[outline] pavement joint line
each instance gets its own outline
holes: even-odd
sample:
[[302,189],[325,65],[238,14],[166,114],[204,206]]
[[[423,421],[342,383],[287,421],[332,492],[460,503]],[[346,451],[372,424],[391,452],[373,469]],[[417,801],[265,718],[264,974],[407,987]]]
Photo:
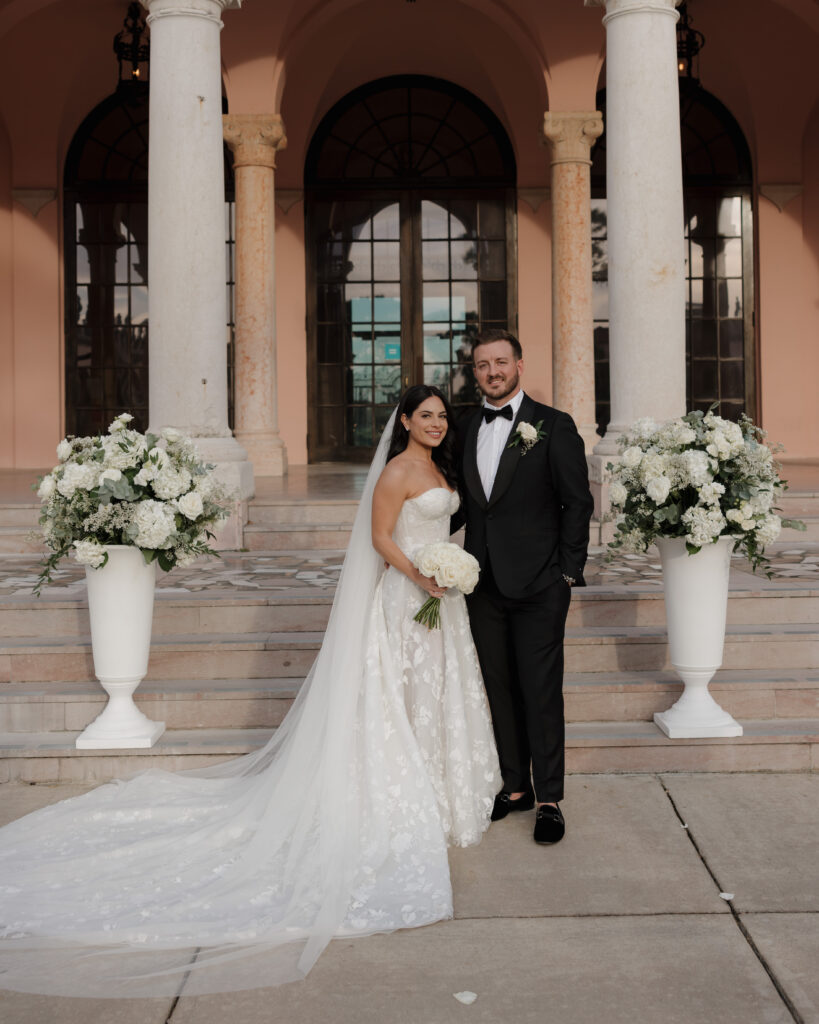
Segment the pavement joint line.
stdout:
[[[178,991],[174,997],[165,1020],[164,1024],[172,1024],[172,1019],[180,999],[182,996],[189,977],[191,972],[189,968],[185,973],[181,981]],[[194,952],[189,963],[189,967],[193,965],[199,954],[201,947],[197,947]]]
[[[805,1020],[794,1004],[772,968],[758,947],[742,919],[740,914],[733,905],[733,901],[729,900],[727,904],[736,925],[750,949],[766,972],[788,1011],[796,1024],[806,1024]],[[684,827],[688,838],[703,865],[717,887],[719,894],[725,891],[703,853],[693,834],[690,826],[684,819],[672,795],[667,787],[663,778],[656,776],[680,823]]]

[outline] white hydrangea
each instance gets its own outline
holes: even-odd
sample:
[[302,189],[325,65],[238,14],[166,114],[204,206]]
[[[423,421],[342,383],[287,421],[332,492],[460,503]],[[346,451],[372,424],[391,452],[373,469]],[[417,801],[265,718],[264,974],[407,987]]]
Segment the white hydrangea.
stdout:
[[172,538],[175,532],[174,509],[163,502],[146,499],[136,504],[132,524],[135,545],[141,548],[154,549],[169,548],[172,544]]
[[682,447],[695,441],[697,436],[696,433],[688,424],[681,420],[670,420],[660,430],[658,435],[661,446],[665,448],[673,448]]
[[52,474],[47,474],[41,481],[36,493],[39,498],[44,501],[50,499],[56,490],[56,481]]
[[756,532],[756,540],[763,547],[769,543],[771,543],[779,537],[781,530],[781,520],[779,516],[775,514],[768,514],[757,527]]
[[712,480],[710,461],[706,453],[696,449],[690,449],[676,456],[677,467],[680,477],[680,485],[699,488],[708,483]]
[[650,451],[644,454],[639,471],[641,480],[645,486],[649,481],[657,477],[664,476],[668,476],[670,465],[669,457],[656,451]]
[[699,493],[699,503],[703,505],[719,505],[721,496],[725,494],[725,488],[723,484],[713,481],[701,485]]
[[619,481],[614,481],[610,487],[609,494],[610,500],[612,505],[618,507],[625,505],[628,495],[627,489],[623,483]]
[[158,472],[152,482],[152,488],[157,497],[167,500],[174,499],[188,491],[192,482],[192,477],[188,470],[183,468],[178,470],[168,464]]
[[113,468],[109,468],[102,471],[99,476],[99,486],[101,486],[108,480],[115,482],[122,478],[122,473],[120,469]]
[[191,520],[195,520],[202,515],[204,508],[203,501],[201,495],[195,491],[190,491],[176,500],[175,504],[179,511],[187,518]]
[[667,499],[671,489],[671,481],[665,474],[651,478],[646,485],[646,492],[651,500],[655,502],[658,506],[662,505]]
[[70,456],[72,452],[72,445],[67,439],[61,440],[57,446],[56,453],[60,462],[65,462]]
[[631,428],[630,433],[637,439],[643,441],[652,441],[655,437],[658,431],[658,425],[655,420],[649,417],[644,417],[636,421]]
[[725,518],[719,509],[714,507],[695,506],[686,510],[681,517],[683,523],[687,530],[686,538],[687,542],[698,547],[702,547],[714,541],[716,537],[720,536],[727,524]]
[[98,472],[96,466],[89,464],[67,463],[64,468],[63,473],[56,486],[60,494],[67,498],[71,498],[77,489],[89,491],[97,486]]
[[89,565],[95,568],[99,567],[105,560],[105,550],[97,541],[93,540],[79,540],[73,542],[74,553],[76,561],[80,564]]

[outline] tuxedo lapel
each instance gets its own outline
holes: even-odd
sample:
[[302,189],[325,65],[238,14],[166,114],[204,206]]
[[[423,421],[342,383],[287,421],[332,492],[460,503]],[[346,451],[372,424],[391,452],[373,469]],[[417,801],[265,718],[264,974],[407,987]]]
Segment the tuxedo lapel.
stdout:
[[510,448],[509,444],[514,440],[515,431],[519,422],[531,422],[531,415],[534,410],[534,402],[525,393],[515,419],[506,445],[502,453],[488,503],[490,505],[497,501],[510,485],[521,456],[520,444]]
[[477,464],[477,442],[478,430],[482,421],[482,414],[472,416],[467,429],[464,447],[464,455],[463,466],[465,483],[476,502],[482,507],[486,507],[487,501]]

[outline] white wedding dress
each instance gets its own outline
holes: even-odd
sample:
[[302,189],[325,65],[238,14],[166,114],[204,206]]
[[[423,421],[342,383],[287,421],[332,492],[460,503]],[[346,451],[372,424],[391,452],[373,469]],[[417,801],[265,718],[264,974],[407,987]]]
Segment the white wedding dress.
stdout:
[[[476,843],[485,831],[500,778],[491,725],[462,594],[448,592],[442,600],[441,629],[432,631],[412,621],[426,594],[395,569],[385,569],[369,542],[371,493],[385,458],[383,438],[362,500],[322,649],[291,712],[265,749],[207,770],[172,774],[155,769],[40,810],[0,830],[0,987],[34,992],[104,996],[195,994],[276,984],[305,975],[332,936],[370,934],[426,924],[453,916],[446,846]],[[457,508],[457,496],[440,486],[404,503],[394,531],[395,542],[410,556],[424,543],[448,539],[450,514]]]

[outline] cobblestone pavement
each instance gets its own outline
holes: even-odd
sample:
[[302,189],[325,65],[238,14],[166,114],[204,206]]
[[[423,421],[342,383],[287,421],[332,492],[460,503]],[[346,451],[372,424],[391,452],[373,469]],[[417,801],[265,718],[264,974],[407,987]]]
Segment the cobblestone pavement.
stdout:
[[[160,592],[182,594],[206,591],[259,592],[316,589],[327,593],[335,587],[343,560],[343,552],[314,550],[309,552],[224,552],[220,558],[201,559],[189,567],[157,575]],[[806,544],[770,551],[773,577],[769,580],[761,573],[754,574],[746,559],[735,555],[732,564],[731,589],[754,590],[819,588],[819,544]],[[590,554],[586,575],[588,585],[614,589],[627,588],[650,589],[662,586],[662,573],[658,555],[654,549],[643,555],[616,555],[612,558],[605,551],[598,549]],[[0,555],[0,597],[24,598],[30,596],[37,577],[39,559],[31,555]],[[55,572],[53,583],[43,591],[44,598],[62,599],[84,592],[84,567],[66,559]]]

